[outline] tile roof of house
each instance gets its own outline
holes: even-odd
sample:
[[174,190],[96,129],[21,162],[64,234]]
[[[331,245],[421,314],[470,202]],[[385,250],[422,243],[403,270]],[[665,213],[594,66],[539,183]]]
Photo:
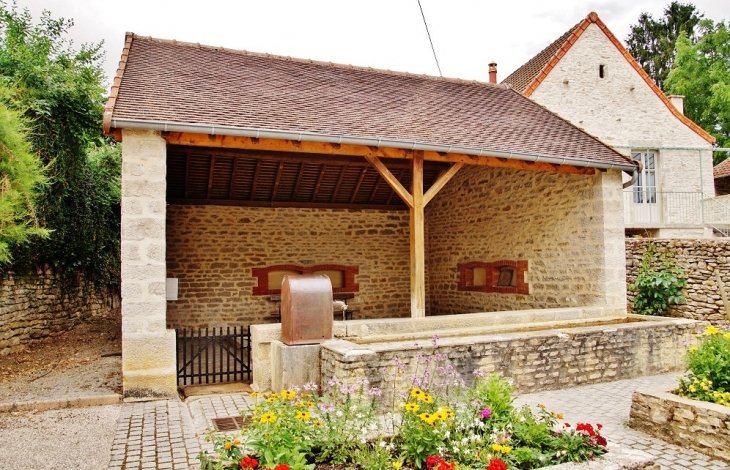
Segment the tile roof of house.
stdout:
[[726,159],[714,167],[713,172],[714,179],[722,178],[725,177],[730,176],[730,159]]
[[626,167],[632,161],[533,101],[502,85],[409,74],[266,55],[139,36],[128,34],[120,65],[105,112],[105,128],[124,127],[123,120],[224,126],[238,128],[300,132],[334,136],[382,139],[559,157]]
[[595,12],[591,12],[588,16],[502,81],[503,84],[510,85],[516,90],[528,97],[533,93],[566,53],[592,23],[599,27],[627,61],[662,101],[674,116],[703,138],[713,144],[716,139],[677,109],[622,44],[605,25]]

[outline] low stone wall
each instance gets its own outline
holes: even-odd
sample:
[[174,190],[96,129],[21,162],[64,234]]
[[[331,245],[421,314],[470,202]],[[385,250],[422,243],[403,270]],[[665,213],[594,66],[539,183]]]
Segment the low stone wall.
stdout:
[[[477,336],[458,336],[439,339],[436,350],[429,341],[414,342],[410,341],[380,342],[357,344],[351,341],[333,340],[322,345],[321,360],[322,383],[335,379],[354,379],[366,376],[373,385],[392,390],[395,376],[397,389],[407,386],[406,382],[411,377],[422,373],[424,365],[417,360],[418,355],[444,354],[449,358],[442,365],[451,364],[468,382],[476,369],[486,374],[495,373],[511,379],[517,392],[527,393],[685,370],[683,359],[687,345],[696,341],[695,333],[706,324],[684,319],[655,318],[643,321],[619,324],[577,327],[554,327],[540,331],[516,332]],[[397,372],[396,357],[405,367],[401,373]]]
[[[698,320],[718,321],[726,319],[724,308],[716,276],[718,271],[730,297],[730,239],[638,239],[626,238],[626,266],[628,287],[634,283],[641,265],[643,255],[652,242],[657,246],[657,253],[673,252],[675,263],[686,270],[688,281],[685,295],[687,300],[685,304],[672,307],[671,315]],[[627,294],[629,312],[633,311],[633,299],[636,294],[629,289]],[[655,266],[660,267],[662,263],[657,260]]]
[[119,308],[119,296],[110,292],[96,292],[81,274],[64,284],[50,268],[25,276],[18,276],[11,273],[0,281],[0,355],[5,355],[24,349],[30,341],[48,337],[69,329],[81,319]]
[[693,449],[704,454],[730,463],[730,408],[716,404],[683,398],[664,391],[638,391],[633,393],[629,423],[629,427],[636,429],[668,442]]

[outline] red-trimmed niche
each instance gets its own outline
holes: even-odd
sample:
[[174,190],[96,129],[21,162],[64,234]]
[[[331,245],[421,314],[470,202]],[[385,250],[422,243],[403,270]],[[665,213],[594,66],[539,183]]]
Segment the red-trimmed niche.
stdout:
[[471,291],[493,293],[529,294],[529,284],[525,282],[525,273],[528,269],[528,260],[499,260],[489,263],[477,261],[458,264],[459,278],[458,291]]
[[346,292],[359,292],[359,284],[355,283],[355,275],[359,274],[359,267],[355,266],[351,266],[328,264],[311,266],[289,265],[277,265],[261,268],[252,268],[252,275],[258,279],[258,286],[253,288],[253,295],[272,295],[281,293],[281,282],[284,275],[291,274],[324,274],[331,278],[333,293]]

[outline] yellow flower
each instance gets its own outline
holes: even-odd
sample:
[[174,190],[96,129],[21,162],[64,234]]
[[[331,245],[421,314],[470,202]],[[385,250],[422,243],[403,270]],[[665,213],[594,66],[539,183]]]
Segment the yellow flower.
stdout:
[[313,425],[316,427],[322,427],[323,423],[319,420],[315,420],[314,422],[313,420]]
[[305,403],[301,401],[298,401],[293,404],[297,407],[301,407],[305,406]]
[[726,339],[730,339],[730,332],[728,332],[724,334],[724,336]]
[[538,404],[538,407],[544,410],[547,407],[543,404]]
[[434,416],[428,413],[423,413],[419,415],[420,419],[427,423],[427,424],[431,425],[435,422]]
[[224,444],[224,448],[227,450],[230,450],[232,445],[230,441],[226,441]]
[[290,400],[294,399],[296,396],[297,392],[290,390],[283,390],[281,393],[281,397],[285,399]]
[[402,462],[401,462],[395,461],[397,462],[392,462],[392,467],[396,469],[400,469],[402,466]]
[[492,450],[496,452],[507,454],[511,452],[511,447],[498,444],[494,443],[496,444],[492,444]]
[[301,411],[296,413],[295,418],[303,421],[307,421],[310,420],[311,416],[309,412],[303,411]]
[[272,403],[276,402],[276,398],[274,397],[270,397],[266,399],[267,404],[268,403]]
[[451,409],[447,408],[443,409],[443,410],[446,414],[447,418],[452,419],[450,418],[454,418],[455,414],[454,413]]
[[445,412],[440,410],[433,414],[433,417],[437,420],[445,420],[446,418],[447,417]]
[[424,396],[421,398],[425,403],[430,404],[434,402],[432,395],[428,394],[429,393],[424,393]]
[[704,333],[708,335],[712,335],[717,334],[722,332],[721,330],[713,325],[709,326],[708,326],[704,332]]
[[262,396],[262,393],[258,392],[251,392],[249,395],[254,398],[261,396]]
[[687,349],[689,350],[687,351],[694,352],[698,350],[698,347],[694,346]]
[[415,403],[406,403],[404,406],[404,407],[407,411],[416,412],[420,409],[419,405]]
[[239,446],[241,442],[240,439],[236,438],[235,440],[234,438],[233,444]]
[[277,418],[275,414],[270,412],[267,412],[262,415],[260,419],[261,423],[269,423],[274,422],[278,419]]
[[690,385],[689,388],[690,392],[696,392],[697,388],[693,386],[695,385]]
[[308,402],[306,404],[308,408],[314,408],[315,406],[314,402],[310,401],[306,401]]
[[558,413],[557,416],[558,419],[562,420],[564,417],[565,416],[561,413]]
[[412,397],[421,399],[423,397],[424,393],[421,389],[416,388],[412,388],[414,389],[411,389],[410,394]]

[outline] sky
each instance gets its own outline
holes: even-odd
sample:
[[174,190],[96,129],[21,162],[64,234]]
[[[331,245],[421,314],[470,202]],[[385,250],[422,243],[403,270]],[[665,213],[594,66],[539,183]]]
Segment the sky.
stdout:
[[[109,81],[115,76],[126,31],[141,35],[265,53],[423,74],[439,75],[417,0],[124,0],[17,0],[19,8],[28,8],[36,19],[45,8],[55,17],[73,18],[75,23],[68,36],[77,44],[103,41],[106,52],[105,70]],[[670,0],[421,0],[443,76],[488,82],[488,62],[498,62],[498,80],[505,77],[594,10],[617,38],[624,41],[642,11],[659,18]],[[696,0],[693,2],[705,16],[716,21],[730,20],[730,0]]]

